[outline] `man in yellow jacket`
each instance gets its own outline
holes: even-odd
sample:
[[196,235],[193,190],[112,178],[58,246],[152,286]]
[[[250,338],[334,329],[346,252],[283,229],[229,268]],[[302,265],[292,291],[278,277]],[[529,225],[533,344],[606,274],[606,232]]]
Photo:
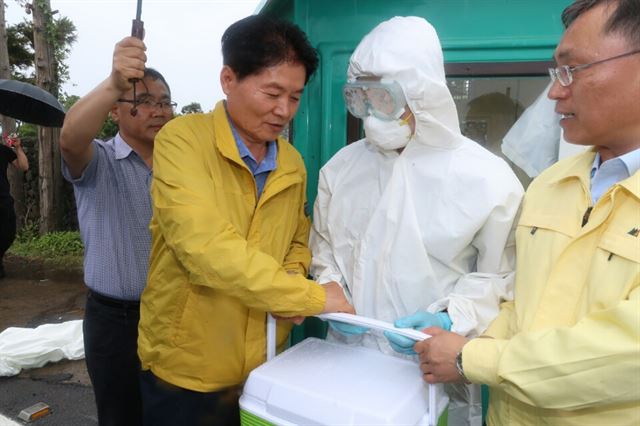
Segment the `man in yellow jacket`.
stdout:
[[[280,134],[295,115],[305,84],[318,66],[317,54],[302,31],[293,24],[256,15],[237,22],[228,28],[222,38],[224,66],[219,77],[227,99],[218,103],[212,113],[182,116],[158,134],[154,150],[152,244],[148,282],[142,297],[139,331],[139,354],[142,366],[141,385],[145,425],[220,425],[226,423],[222,410],[225,390],[243,383],[250,371],[265,360],[266,317],[269,312],[280,317],[296,317],[338,311],[354,313],[337,282],[322,286],[305,278],[310,261],[308,242],[309,220],[306,202],[306,172],[300,154]],[[284,344],[291,326],[289,321],[279,321],[277,343]],[[229,423],[237,422],[238,413],[234,413]]]
[[593,145],[593,149],[562,161],[543,172],[530,186],[525,196],[516,235],[517,255],[515,300],[504,304],[499,315],[482,337],[470,340],[436,328],[425,329],[433,337],[416,345],[425,379],[428,383],[467,381],[490,385],[490,407],[487,421],[491,425],[640,425],[640,103],[640,10],[637,0],[577,0],[563,12],[563,21],[567,29],[554,55],[559,67],[549,70],[553,81],[549,96],[556,104],[566,140],[579,145]]

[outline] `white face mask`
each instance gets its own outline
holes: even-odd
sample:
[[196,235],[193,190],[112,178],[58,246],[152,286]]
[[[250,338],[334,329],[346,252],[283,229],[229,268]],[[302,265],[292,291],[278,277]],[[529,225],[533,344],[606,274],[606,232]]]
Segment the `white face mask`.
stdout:
[[374,116],[367,116],[364,120],[364,130],[367,141],[381,150],[393,150],[403,148],[407,145],[412,136],[412,131],[407,121],[398,119],[388,121],[380,119]]

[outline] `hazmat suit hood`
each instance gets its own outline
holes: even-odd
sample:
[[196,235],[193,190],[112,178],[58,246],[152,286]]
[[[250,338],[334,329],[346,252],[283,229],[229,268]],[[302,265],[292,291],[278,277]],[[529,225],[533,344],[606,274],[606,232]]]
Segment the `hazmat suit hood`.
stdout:
[[446,83],[441,45],[435,29],[425,19],[417,17],[395,17],[380,24],[364,37],[350,58],[348,76],[349,80],[364,76],[376,76],[396,80],[403,89],[408,105],[416,120],[416,131],[413,139],[419,143],[442,148],[454,148],[460,145],[462,141],[456,107]]

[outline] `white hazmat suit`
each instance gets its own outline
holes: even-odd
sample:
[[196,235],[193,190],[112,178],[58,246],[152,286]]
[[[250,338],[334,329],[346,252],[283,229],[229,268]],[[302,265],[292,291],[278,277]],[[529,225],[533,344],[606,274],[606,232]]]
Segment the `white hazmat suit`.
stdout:
[[[452,331],[468,336],[479,335],[497,314],[501,301],[511,300],[515,251],[511,230],[523,192],[522,186],[505,162],[460,133],[455,104],[446,84],[441,45],[434,29],[425,19],[414,17],[396,17],[377,26],[359,44],[350,59],[348,77],[375,76],[398,81],[416,121],[415,133],[403,150],[392,149],[363,139],[344,147],[321,169],[310,244],[313,255],[311,274],[321,283],[336,281],[348,290],[357,314],[390,322],[418,311],[447,311],[453,323]],[[450,424],[480,424],[481,408],[478,387],[457,386],[450,389]],[[362,344],[395,355],[384,336],[368,333],[357,339]],[[471,409],[463,402],[472,399]]]

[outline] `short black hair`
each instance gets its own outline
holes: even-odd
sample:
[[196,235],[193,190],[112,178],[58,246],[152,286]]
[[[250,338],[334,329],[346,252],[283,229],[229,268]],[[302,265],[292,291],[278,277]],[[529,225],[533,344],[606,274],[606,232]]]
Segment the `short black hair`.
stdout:
[[163,76],[160,72],[153,68],[145,68],[144,70],[144,74],[143,78],[149,77],[154,80],[154,81],[159,80],[165,85],[169,93],[169,95],[171,95],[171,91],[170,87],[167,82]]
[[310,43],[305,33],[296,24],[264,15],[253,15],[236,22],[226,29],[221,40],[222,46],[223,64],[229,66],[236,74],[240,80],[248,76],[260,73],[263,69],[283,63],[300,63],[306,69],[305,85],[317,69],[319,61],[317,51]]
[[605,34],[614,33],[618,33],[624,36],[628,40],[630,44],[640,48],[640,0],[576,0],[573,4],[569,5],[562,13],[562,21],[566,29],[583,13],[602,4],[617,6],[615,10],[610,17],[604,29]]

